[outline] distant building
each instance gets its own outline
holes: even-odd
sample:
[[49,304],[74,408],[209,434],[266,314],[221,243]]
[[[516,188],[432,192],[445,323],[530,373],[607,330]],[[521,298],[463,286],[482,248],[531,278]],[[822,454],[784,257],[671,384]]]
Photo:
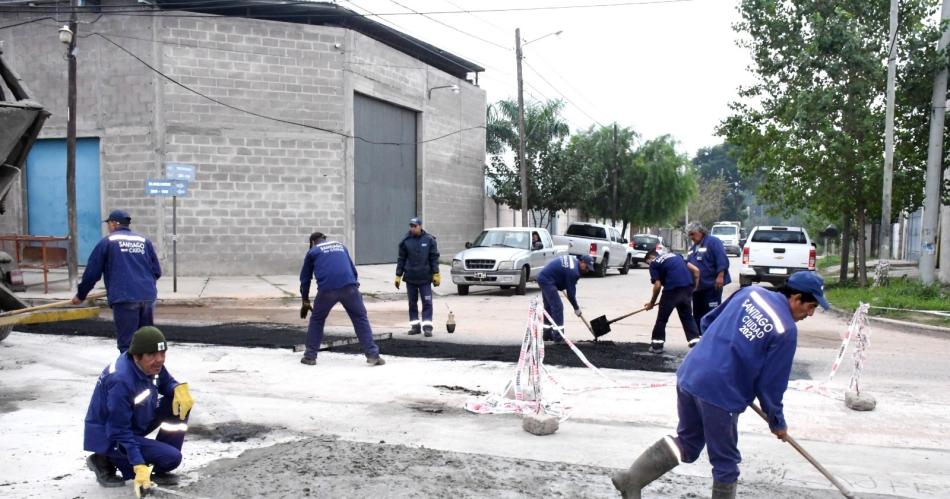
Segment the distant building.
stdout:
[[[185,274],[265,274],[297,272],[311,231],[320,230],[349,245],[358,264],[395,262],[397,244],[413,215],[421,216],[427,229],[437,234],[443,255],[450,257],[483,228],[486,95],[476,84],[480,66],[330,3],[230,2],[136,1],[92,1],[80,17],[78,46],[79,88],[77,175],[81,264],[103,232],[102,214],[116,207],[132,212],[133,228],[151,236],[165,262],[172,258],[172,199],[145,196],[145,180],[163,178],[166,162],[194,165],[198,174],[186,197],[177,200],[178,264]],[[21,182],[6,199],[7,214],[0,218],[0,232],[66,235],[65,164],[66,64],[57,31],[61,23],[48,19],[0,30],[4,56],[51,115],[30,156]],[[67,2],[33,1],[0,7],[0,26],[52,16],[63,20]]]

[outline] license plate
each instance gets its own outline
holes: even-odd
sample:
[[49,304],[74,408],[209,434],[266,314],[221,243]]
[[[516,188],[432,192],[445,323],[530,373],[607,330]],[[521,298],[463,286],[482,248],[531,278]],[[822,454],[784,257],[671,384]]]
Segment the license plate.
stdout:
[[787,269],[785,268],[770,268],[769,272],[772,274],[783,275],[787,275]]
[[483,279],[486,277],[486,273],[484,272],[477,272],[473,274],[476,279]]

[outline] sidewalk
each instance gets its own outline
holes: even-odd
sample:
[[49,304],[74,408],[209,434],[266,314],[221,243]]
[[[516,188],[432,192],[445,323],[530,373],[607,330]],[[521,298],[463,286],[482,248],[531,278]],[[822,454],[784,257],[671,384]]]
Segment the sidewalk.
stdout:
[[[206,276],[177,276],[177,292],[173,290],[173,276],[169,273],[158,280],[158,303],[165,305],[184,305],[233,300],[260,300],[296,302],[299,298],[299,275]],[[24,278],[27,284],[27,290],[16,294],[25,302],[35,305],[56,301],[72,299],[76,289],[70,289],[66,270],[57,269],[49,273],[49,294],[43,292],[43,277],[41,272],[24,270]],[[401,299],[405,288],[397,291],[393,284],[395,273],[395,264],[357,265],[362,294],[382,299]],[[451,283],[450,265],[442,265],[440,269],[443,279],[443,285],[433,290],[438,297],[455,292],[455,288]],[[314,280],[311,285],[311,297],[315,294],[317,287]],[[104,291],[104,285],[101,279],[96,288]]]

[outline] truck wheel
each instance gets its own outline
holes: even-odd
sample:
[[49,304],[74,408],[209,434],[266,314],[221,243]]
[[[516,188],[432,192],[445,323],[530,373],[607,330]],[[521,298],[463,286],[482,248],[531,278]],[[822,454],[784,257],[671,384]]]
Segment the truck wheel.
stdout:
[[623,265],[619,270],[621,275],[627,275],[630,269],[631,265],[631,256],[627,254],[625,261]]
[[507,285],[503,285],[499,287],[503,290],[507,290],[511,288],[511,286]]
[[522,269],[519,283],[515,289],[515,295],[526,295],[526,286],[528,278],[528,271],[529,273],[528,267],[523,267]]
[[740,287],[746,287],[751,286],[752,282],[751,278],[744,277],[740,276]]
[[457,285],[457,289],[458,295],[463,296],[468,295],[469,293],[469,286],[467,285]]
[[596,276],[601,277],[605,277],[606,275],[608,265],[609,261],[609,254],[605,254],[603,260],[599,266],[595,265],[595,272]]
[[0,326],[0,341],[1,341],[7,337],[8,337],[11,332],[13,328],[13,325],[7,325],[5,326]]

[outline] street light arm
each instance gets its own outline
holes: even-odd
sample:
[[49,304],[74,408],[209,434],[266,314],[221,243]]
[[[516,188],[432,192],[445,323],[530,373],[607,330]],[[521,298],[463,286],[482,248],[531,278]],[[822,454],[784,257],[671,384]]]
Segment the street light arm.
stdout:
[[522,43],[522,47],[540,40],[553,35],[554,36],[558,36],[564,31],[562,30],[557,30],[559,31],[549,33],[540,37],[534,39],[530,41],[527,41]]

